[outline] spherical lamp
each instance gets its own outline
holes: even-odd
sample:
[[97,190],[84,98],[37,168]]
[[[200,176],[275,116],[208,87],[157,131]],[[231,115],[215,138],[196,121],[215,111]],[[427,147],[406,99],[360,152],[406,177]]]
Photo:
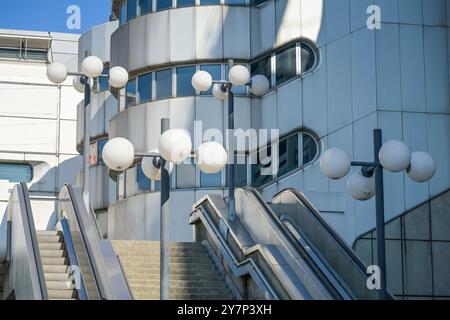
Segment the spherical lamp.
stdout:
[[360,171],[356,171],[358,172],[353,173],[347,183],[347,188],[349,192],[353,198],[361,201],[365,201],[371,199],[375,194],[375,181],[374,176],[370,177],[366,177],[362,175]]
[[433,157],[428,153],[421,151],[413,152],[411,156],[411,161],[410,165],[407,169],[407,173],[409,177],[413,180],[417,182],[423,182],[427,181],[433,177],[436,171],[436,163]]
[[242,86],[248,84],[250,81],[250,71],[245,66],[241,65],[235,65],[230,69],[229,74],[229,81],[235,86]]
[[[81,82],[81,76],[74,76],[73,79],[73,86],[78,92],[83,93],[84,93],[84,88],[85,90],[84,83]],[[89,84],[92,89],[93,86],[93,82],[94,82],[92,78],[89,78]]]
[[47,76],[50,81],[56,84],[59,84],[64,82],[67,78],[68,74],[68,70],[66,66],[64,64],[60,63],[51,63],[47,68]]
[[104,67],[101,59],[95,56],[89,56],[82,61],[81,69],[83,74],[89,77],[94,78],[95,78],[101,75]]
[[[144,175],[152,180],[157,181],[161,180],[161,168],[156,166],[155,165],[155,161],[159,160],[157,158],[149,157],[144,157],[142,160],[141,165]],[[172,173],[174,167],[173,163],[169,162],[169,174]],[[153,150],[149,152],[152,153],[159,153],[159,151],[157,150]]]
[[406,169],[410,165],[411,159],[411,153],[408,147],[404,142],[396,140],[390,140],[382,146],[380,150],[379,155],[380,162],[384,168],[390,171],[395,172],[399,172]]
[[202,71],[198,71],[193,75],[192,80],[192,85],[196,90],[201,92],[203,91],[207,91],[211,88],[212,82],[212,77],[208,72],[204,71],[200,70]]
[[201,171],[208,174],[213,174],[219,172],[224,168],[227,163],[228,156],[226,151],[222,145],[216,142],[210,141],[211,142],[206,142],[199,146],[197,153],[197,157],[198,165]]
[[251,78],[251,85],[250,89],[253,94],[257,96],[262,96],[268,91],[270,87],[270,83],[268,79],[263,75],[256,75]]
[[121,88],[125,87],[129,79],[129,75],[127,71],[127,70],[122,67],[118,66],[111,68],[109,72],[109,80],[108,80],[110,85],[115,88]]
[[339,179],[345,176],[350,170],[351,166],[351,162],[350,158],[346,152],[339,148],[333,147],[324,152],[320,159],[320,168],[324,175],[331,179]]
[[159,141],[159,149],[162,157],[166,160],[177,164],[181,163],[189,157],[191,153],[192,149],[192,145],[191,138],[189,134],[186,130],[180,129],[171,129],[161,134]]
[[104,162],[109,169],[116,171],[121,171],[125,170],[131,166],[134,160],[134,147],[131,142],[126,139],[119,137],[110,140],[106,143],[103,149],[102,153],[102,157]]
[[221,100],[226,100],[228,97],[228,93],[223,91],[221,87],[223,85],[219,84],[214,84],[212,90],[213,95],[216,99]]

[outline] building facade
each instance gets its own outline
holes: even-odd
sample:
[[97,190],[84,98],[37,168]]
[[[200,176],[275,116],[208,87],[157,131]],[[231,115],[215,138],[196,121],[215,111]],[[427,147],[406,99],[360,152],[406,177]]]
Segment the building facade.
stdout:
[[[56,198],[63,183],[75,183],[75,173],[82,167],[82,161],[75,147],[76,121],[76,106],[83,96],[72,87],[72,77],[60,85],[54,85],[47,78],[47,64],[53,62],[60,62],[66,64],[71,72],[77,71],[78,35],[44,32],[13,30],[0,30],[0,205],[0,219],[2,227],[6,227],[6,219],[5,212],[11,191],[17,182],[26,182],[29,187],[36,226],[38,230],[52,229],[56,220]],[[6,237],[6,230],[1,230],[0,234]],[[4,239],[0,239],[0,244],[5,245]]]

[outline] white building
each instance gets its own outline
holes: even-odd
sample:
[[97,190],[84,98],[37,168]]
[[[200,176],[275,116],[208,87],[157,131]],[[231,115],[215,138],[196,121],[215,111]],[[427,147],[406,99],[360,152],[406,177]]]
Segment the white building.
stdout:
[[[49,62],[64,62],[72,72],[77,70],[78,41],[79,35],[58,33],[12,30],[0,30],[0,199],[0,221],[7,219],[4,215],[9,198],[9,193],[17,182],[27,182],[33,199],[32,204],[35,214],[36,228],[40,230],[52,229],[56,221],[54,216],[55,208],[55,199],[64,183],[75,183],[75,172],[81,169],[82,161],[75,147],[76,129],[76,106],[83,96],[72,87],[72,77],[61,85],[54,85],[48,80],[46,70]],[[5,229],[0,233],[5,237]],[[1,245],[5,244],[2,238]]]
[[[397,139],[405,141],[413,151],[420,150],[429,151],[437,161],[437,173],[431,181],[419,184],[411,181],[404,173],[385,173],[386,220],[392,219],[448,190],[450,186],[450,106],[449,102],[450,16],[450,0],[279,0],[257,1],[237,0],[197,0],[159,1],[113,0],[113,11],[120,21],[117,29],[112,33],[109,46],[109,35],[117,26],[111,24],[96,28],[81,37],[80,51],[98,55],[110,66],[124,66],[131,75],[127,88],[122,91],[115,112],[112,97],[106,92],[93,98],[93,127],[92,142],[109,137],[125,137],[132,142],[137,152],[146,152],[157,148],[161,117],[170,117],[172,127],[188,129],[195,142],[200,138],[194,128],[194,121],[201,121],[203,129],[226,129],[227,105],[208,94],[198,94],[191,86],[191,76],[199,69],[210,71],[216,81],[226,77],[228,59],[249,66],[253,74],[265,74],[271,81],[271,90],[261,98],[253,97],[243,88],[236,88],[236,128],[280,129],[280,169],[276,177],[260,176],[261,165],[238,167],[239,185],[251,185],[259,189],[268,202],[278,192],[288,187],[296,188],[304,192],[327,220],[349,244],[376,226],[374,199],[364,202],[354,201],[346,192],[345,179],[330,182],[320,171],[318,161],[321,151],[333,146],[342,148],[355,160],[372,161],[372,129],[383,129],[383,140]],[[118,175],[109,173],[117,182],[116,188],[108,176],[107,170],[100,164],[91,172],[92,190],[95,208],[104,211],[107,206],[107,234],[110,239],[159,240],[159,184],[144,177],[139,164]],[[227,196],[226,172],[211,176],[204,175],[193,165],[186,164],[177,166],[172,176],[171,206],[171,239],[175,241],[192,241],[192,228],[187,222],[193,203],[208,192]],[[381,10],[381,29],[367,28],[367,22],[373,12],[367,9],[375,3]],[[405,270],[401,275],[413,279],[425,270]],[[428,257],[434,248],[429,245],[423,254]],[[79,129],[78,146],[83,138]],[[256,150],[244,150],[251,156]],[[83,117],[79,111],[78,122]]]

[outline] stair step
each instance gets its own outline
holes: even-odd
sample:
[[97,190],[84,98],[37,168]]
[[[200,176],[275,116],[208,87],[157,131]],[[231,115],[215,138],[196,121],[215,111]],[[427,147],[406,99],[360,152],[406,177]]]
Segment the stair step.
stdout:
[[39,244],[44,243],[58,243],[63,242],[63,237],[60,235],[38,235],[37,237]]
[[73,290],[75,287],[74,283],[71,281],[50,281],[46,280],[46,285],[48,290]]
[[55,258],[53,257],[41,257],[42,264],[45,265],[66,265],[69,263],[69,259],[66,257]]
[[[231,295],[192,295],[182,294],[184,295],[176,294],[169,294],[169,298],[172,300],[233,300]],[[161,298],[160,297],[159,293],[145,294],[147,293],[138,293],[140,294],[135,294],[133,295],[136,300],[158,300]]]
[[49,289],[48,292],[49,299],[70,299],[77,298],[77,292],[74,290],[59,290]]
[[[229,294],[228,288],[197,288],[193,287],[187,288],[177,288],[169,286],[169,294],[178,294],[201,295],[224,295]],[[137,294],[140,293],[146,293],[151,294],[156,293],[157,295],[160,291],[160,288],[154,286],[150,287],[146,286],[132,286],[132,291]]]
[[[169,287],[176,288],[221,288],[225,289],[227,288],[224,281],[221,279],[218,280],[204,281],[200,278],[195,280],[169,280]],[[148,280],[138,279],[129,279],[128,282],[131,286],[142,286],[160,288],[160,283],[159,279],[152,279]]]
[[70,266],[66,265],[45,265],[44,263],[43,268],[44,273],[70,273],[71,271],[71,270]]
[[71,281],[73,280],[73,276],[69,273],[44,273],[45,279],[47,281]]
[[41,259],[42,258],[60,258],[67,257],[67,251],[63,250],[46,250],[41,249],[40,252]]
[[[219,278],[217,272],[211,272],[206,274],[205,273],[195,274],[185,274],[181,273],[175,274],[171,273],[168,277],[172,280],[187,281],[200,281],[204,280],[207,281],[211,280],[215,280]],[[160,276],[159,272],[151,273],[147,273],[148,269],[133,269],[131,270],[125,269],[126,276],[129,281],[136,280],[148,281],[155,280],[159,280]]]
[[41,230],[37,230],[36,233],[39,236],[58,236],[62,235],[62,233],[61,231],[57,231]]
[[56,242],[54,243],[39,243],[39,246],[40,250],[65,250],[66,246],[65,247],[65,243],[61,242]]
[[[169,261],[169,268],[179,269],[177,268],[186,269],[192,268],[199,269],[214,269],[214,264],[209,260],[202,259],[204,260],[182,261]],[[137,257],[135,260],[123,260],[120,257],[121,264],[131,267],[138,267],[159,268],[160,266],[160,261],[153,260],[142,260]]]

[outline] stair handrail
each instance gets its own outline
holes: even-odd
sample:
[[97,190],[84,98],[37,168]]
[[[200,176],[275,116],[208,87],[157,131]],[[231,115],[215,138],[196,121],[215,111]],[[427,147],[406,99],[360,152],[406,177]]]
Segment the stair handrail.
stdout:
[[[6,267],[10,269],[4,283],[8,285],[8,295],[14,294],[16,299],[33,300],[48,300],[48,294],[45,279],[34,221],[28,188],[26,183],[19,183],[14,188],[9,199],[7,210],[7,241],[5,259]],[[27,262],[28,268],[20,266],[16,269],[15,263]],[[16,272],[22,272],[27,270],[26,274],[13,274]]]
[[[122,269],[110,241],[102,239],[101,234],[95,221],[95,217],[87,209],[84,202],[80,188],[67,184],[61,189],[59,197],[59,219],[68,218],[68,233],[79,233],[81,242],[87,258],[88,265],[83,269],[88,269],[89,273],[84,272],[84,280],[87,277],[92,277],[94,281],[97,294],[93,297],[104,300],[131,300],[132,296]],[[94,290],[89,290],[85,282],[87,295],[89,299],[89,293]]]
[[[281,298],[278,295],[259,267],[251,257],[247,257],[241,261],[238,260],[223,234],[231,234],[232,237],[235,237],[229,224],[218,209],[214,205],[209,195],[205,195],[198,203],[194,204],[192,213],[190,215],[189,224],[195,224],[200,220],[210,236],[211,241],[213,241],[215,246],[217,247],[225,261],[231,269],[233,276],[237,277],[241,277],[245,275],[249,275],[263,294],[266,299],[271,300],[277,300]],[[218,229],[209,213],[205,208],[205,203],[208,203],[220,220],[220,230]],[[249,253],[243,250],[242,254],[245,256]]]

